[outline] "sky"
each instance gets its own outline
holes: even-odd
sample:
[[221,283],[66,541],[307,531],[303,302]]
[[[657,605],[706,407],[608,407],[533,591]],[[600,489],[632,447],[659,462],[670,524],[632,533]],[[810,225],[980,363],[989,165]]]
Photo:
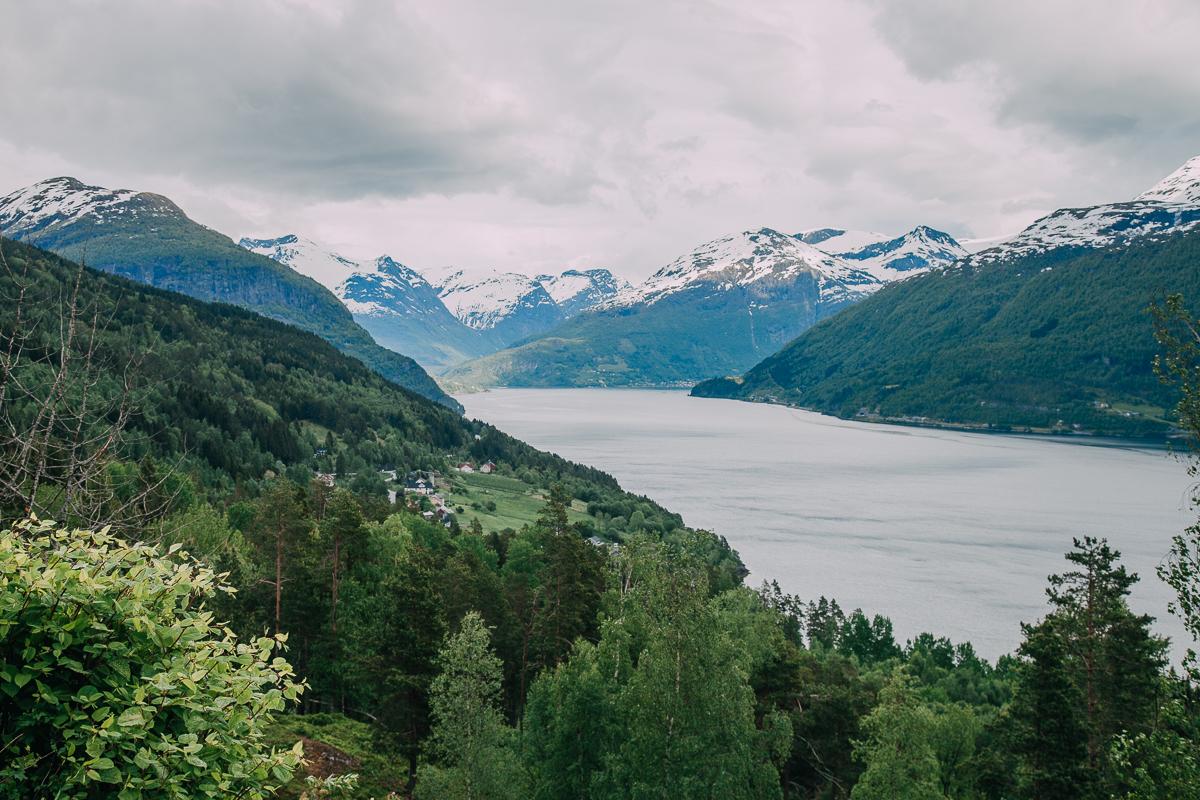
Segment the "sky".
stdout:
[[510,270],[531,273],[601,265],[638,280],[704,242],[735,231],[766,226],[789,232],[827,226],[898,233],[924,223],[966,239],[1012,234],[1054,208],[1130,199],[1200,151],[1200,70],[1194,65],[1200,7],[1194,0],[1106,3],[1089,0],[1010,0],[971,4],[952,0],[732,0],[541,0],[393,2],[389,0],[0,0],[0,194],[45,178],[70,174],[88,183],[167,194],[193,218],[234,237],[301,233],[363,260],[385,253],[418,269]]

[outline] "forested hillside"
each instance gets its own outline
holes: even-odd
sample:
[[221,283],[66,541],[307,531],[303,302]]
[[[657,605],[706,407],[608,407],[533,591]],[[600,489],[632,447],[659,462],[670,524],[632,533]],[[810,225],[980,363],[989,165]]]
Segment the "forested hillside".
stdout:
[[[99,382],[93,389],[92,407],[112,416],[127,376],[132,384],[127,403],[133,408],[123,428],[122,459],[145,473],[173,471],[203,496],[219,499],[250,491],[274,475],[287,475],[304,484],[318,471],[356,476],[361,484],[383,491],[378,470],[447,470],[459,459],[492,460],[544,489],[560,483],[570,496],[592,504],[609,527],[637,511],[658,531],[681,527],[680,519],[648,501],[624,494],[610,476],[534,449],[483,423],[470,421],[387,380],[313,335],[233,306],[206,303],[83,267],[28,245],[0,239],[10,272],[0,274],[0,291],[11,301],[0,307],[0,324],[7,333],[19,325],[29,333],[22,364],[56,351],[60,320],[72,295],[78,295],[80,315],[100,320],[91,357]],[[8,394],[9,414],[23,415],[18,399]]]
[[965,262],[893,285],[811,329],[742,376],[709,380],[695,387],[692,394],[793,404],[848,418],[978,426],[991,429],[1084,432],[1136,436],[1161,436],[1169,430],[1174,394],[1155,377],[1151,368],[1157,348],[1147,307],[1172,292],[1200,297],[1200,231],[1163,236],[1097,251],[1066,247],[994,263]]

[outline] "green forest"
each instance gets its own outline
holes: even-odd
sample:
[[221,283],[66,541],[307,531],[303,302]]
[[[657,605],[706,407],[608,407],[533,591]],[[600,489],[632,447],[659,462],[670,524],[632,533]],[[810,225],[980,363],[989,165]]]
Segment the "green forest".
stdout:
[[741,376],[711,379],[695,387],[692,394],[791,404],[847,418],[922,424],[953,424],[1004,431],[1082,433],[1161,438],[1175,426],[1171,411],[1178,396],[1154,375],[1152,364],[1156,349],[1148,306],[1174,292],[1200,297],[1200,234],[1194,231],[1148,239],[1103,251],[1067,248],[982,266],[965,263],[898,282],[814,327]]
[[[609,476],[544,453],[393,384],[312,334],[234,307],[209,304],[91,270],[24,244],[2,241],[0,290],[0,798],[417,798],[421,800],[727,798],[1081,798],[1200,798],[1200,663],[1169,664],[1168,645],[1126,601],[1137,580],[1105,541],[1081,536],[1046,586],[1046,615],[1023,626],[1020,648],[993,664],[933,631],[899,642],[886,616],[746,582],[746,571],[727,542],[624,490]],[[448,474],[458,460],[491,461],[522,504],[539,495],[533,518],[517,527],[465,507],[448,522],[429,519],[401,493],[392,503],[383,471]],[[1157,374],[1182,429],[1200,435],[1200,326],[1175,296],[1142,323],[1159,337]],[[1200,638],[1200,532],[1200,525],[1177,536],[1156,577],[1171,585],[1193,649]]]

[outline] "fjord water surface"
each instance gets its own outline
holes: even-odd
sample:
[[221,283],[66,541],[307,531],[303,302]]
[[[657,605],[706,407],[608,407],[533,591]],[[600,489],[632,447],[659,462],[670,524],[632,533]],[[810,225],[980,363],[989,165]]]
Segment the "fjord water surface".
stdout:
[[1188,502],[1190,482],[1183,463],[1163,451],[1126,446],[1090,446],[1040,438],[964,433],[849,422],[786,407],[692,398],[679,391],[592,389],[513,389],[458,396],[470,417],[480,418],[534,445],[612,473],[627,490],[646,495],[683,517],[687,524],[712,530],[728,538],[752,572],[750,583],[776,578],[785,590],[806,598],[835,597],[843,607],[891,616],[900,641],[924,630],[970,642],[989,659],[1013,650],[1020,639],[1019,623],[1045,614],[1045,577],[1066,567],[1062,555],[1079,535],[1105,536],[1124,554],[1124,563],[1143,577],[1134,594],[1134,608],[1158,616],[1158,629],[1177,640],[1183,629],[1166,612],[1171,591],[1153,574],[1174,535],[1196,518]]

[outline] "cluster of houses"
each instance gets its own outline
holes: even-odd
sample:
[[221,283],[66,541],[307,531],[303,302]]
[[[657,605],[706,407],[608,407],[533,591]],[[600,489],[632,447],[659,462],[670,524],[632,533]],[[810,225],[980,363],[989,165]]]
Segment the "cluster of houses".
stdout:
[[[435,471],[420,470],[409,472],[403,479],[403,492],[406,497],[412,497],[416,504],[421,505],[420,498],[427,498],[431,507],[421,513],[427,519],[442,522],[446,527],[450,527],[454,518],[453,512],[437,489],[440,475]],[[465,461],[455,465],[454,469],[461,473],[473,473],[492,474],[496,469],[496,463],[489,461],[478,465]],[[327,487],[333,487],[336,482],[336,474],[317,471],[314,479]],[[381,475],[395,484],[399,482],[397,470],[381,470]],[[394,503],[397,497],[397,491],[388,490],[388,501]]]
[[484,474],[489,474],[496,470],[496,466],[494,462],[489,461],[482,464],[477,467],[470,462],[461,462],[455,466],[456,471],[463,473],[473,473],[478,472]]
[[442,522],[446,527],[450,527],[455,516],[443,497],[437,490],[438,473],[433,471],[415,471],[407,474],[404,481],[404,491],[406,496],[412,496],[418,504],[421,498],[427,498],[432,507],[422,512],[422,516],[431,521],[436,520]]

